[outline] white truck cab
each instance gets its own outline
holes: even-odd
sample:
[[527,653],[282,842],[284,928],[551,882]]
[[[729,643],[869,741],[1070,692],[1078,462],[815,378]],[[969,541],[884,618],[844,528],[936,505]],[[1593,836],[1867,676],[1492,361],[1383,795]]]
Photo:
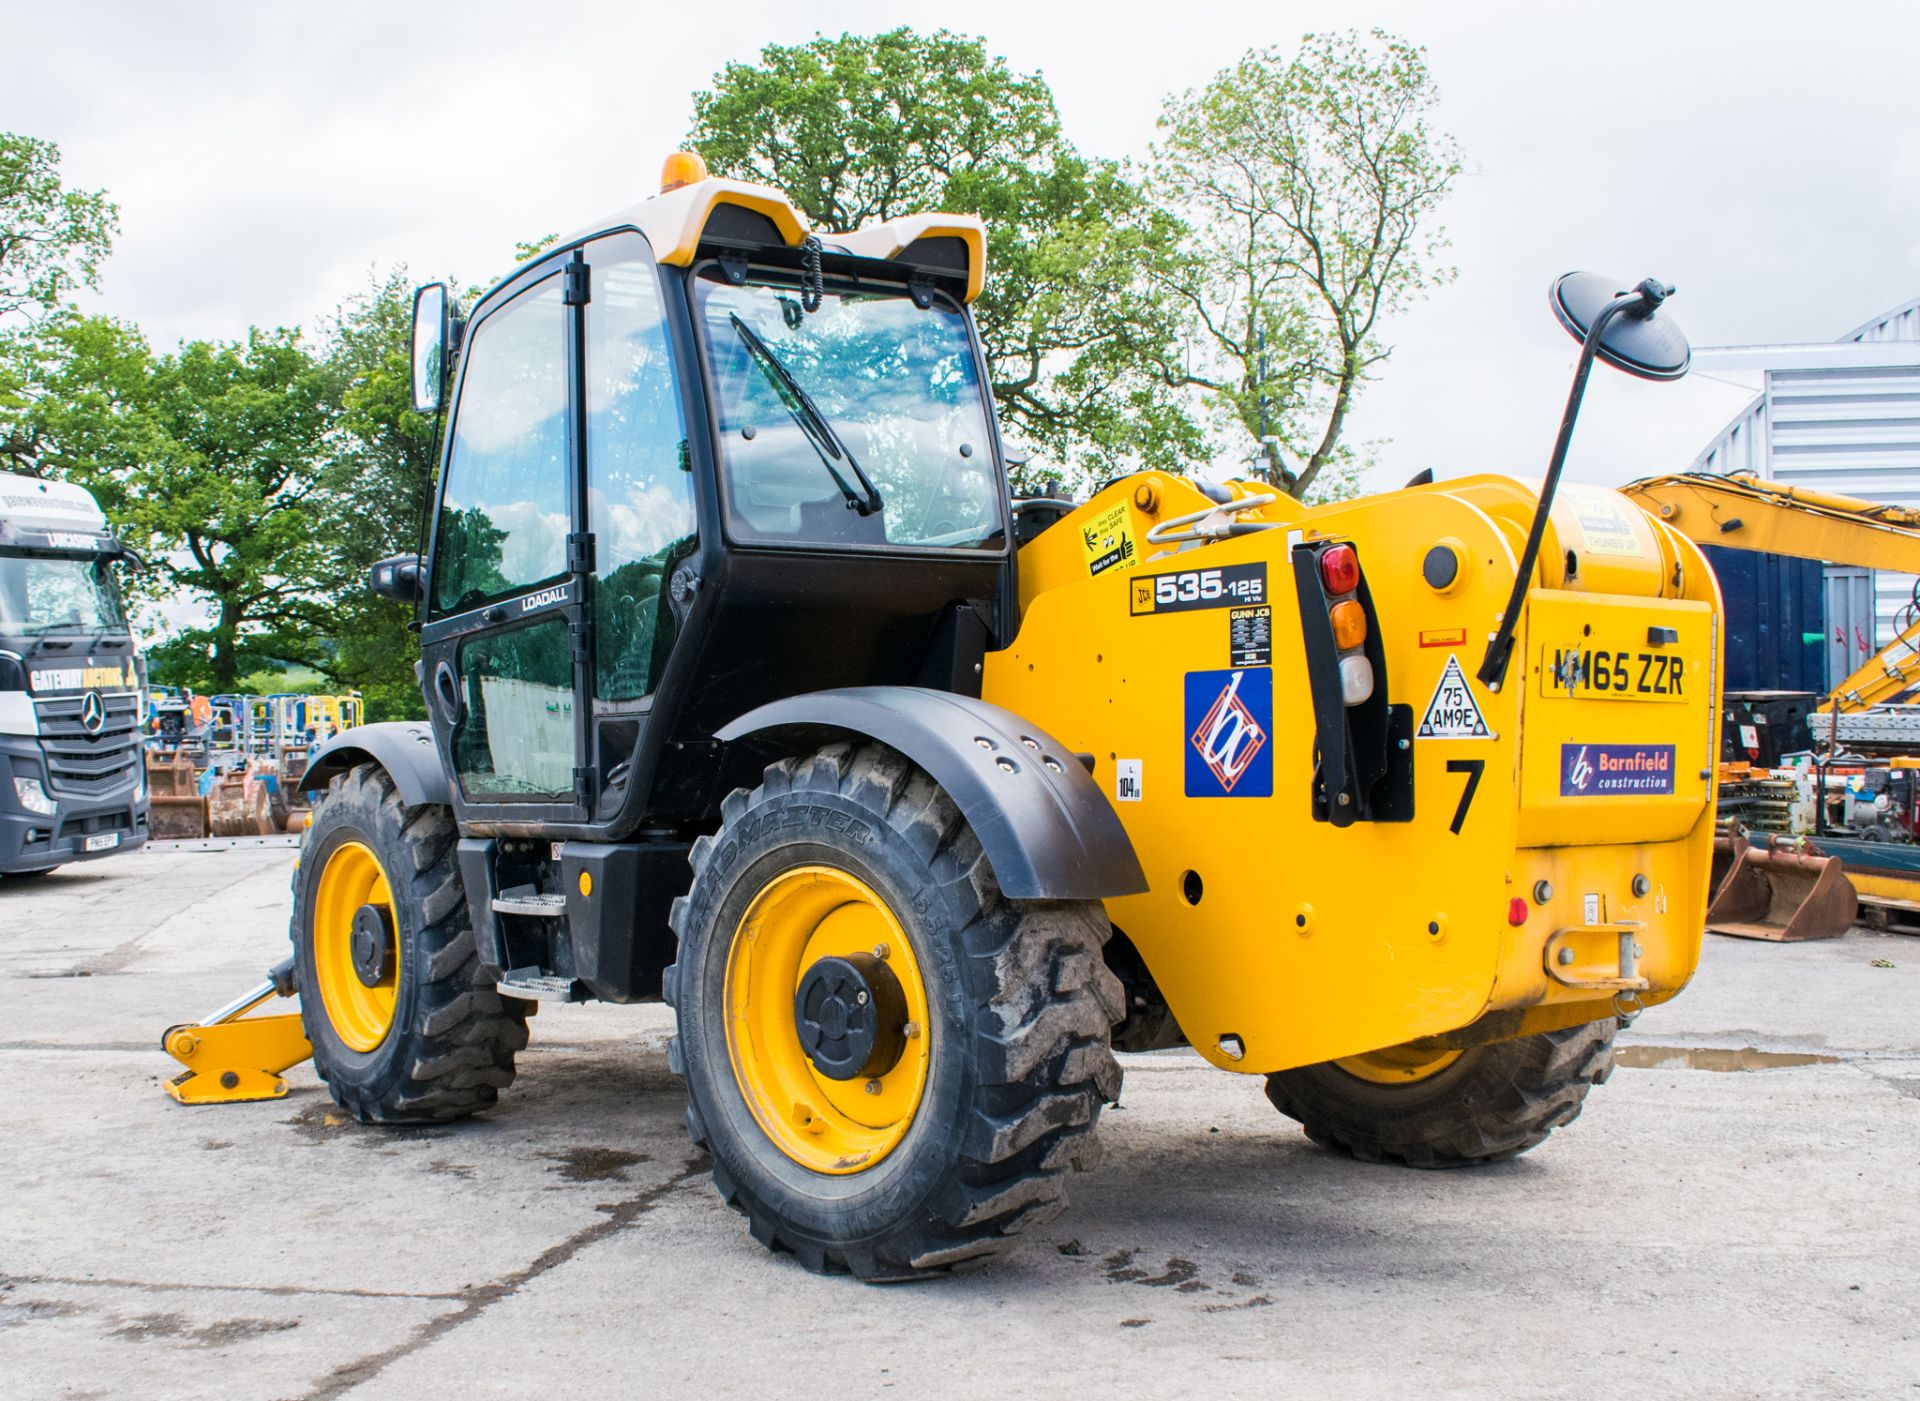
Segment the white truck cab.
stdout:
[[127,620],[113,566],[138,558],[113,537],[103,513],[89,493],[76,485],[0,473],[0,877],[38,875],[69,862],[108,855],[143,843],[149,831],[141,730],[144,675]]

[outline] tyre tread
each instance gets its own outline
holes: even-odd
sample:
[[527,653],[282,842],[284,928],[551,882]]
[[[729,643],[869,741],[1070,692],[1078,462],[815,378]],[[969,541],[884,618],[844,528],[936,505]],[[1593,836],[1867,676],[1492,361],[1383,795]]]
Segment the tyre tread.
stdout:
[[1617,1020],[1611,1018],[1475,1048],[1466,1054],[1479,1058],[1464,1074],[1460,1093],[1426,1096],[1397,1113],[1352,1094],[1353,1078],[1329,1063],[1269,1075],[1266,1094],[1277,1109],[1300,1122],[1311,1141],[1365,1162],[1397,1161],[1416,1168],[1446,1168],[1499,1162],[1530,1150],[1580,1115],[1587,1093],[1610,1076]]
[[[416,991],[415,1025],[393,1029],[413,1040],[399,1069],[373,1085],[357,1084],[316,1055],[315,1066],[336,1104],[361,1121],[385,1123],[438,1122],[464,1117],[493,1106],[515,1077],[515,1055],[528,1044],[524,1005],[502,997],[480,976],[477,946],[456,861],[457,829],[449,809],[431,805],[406,808],[390,775],[370,762],[334,778],[316,804],[313,828],[327,803],[361,803],[372,807],[390,825],[412,857],[413,870],[393,873],[405,887],[394,894],[415,912],[423,978]],[[300,987],[303,1015],[323,1015],[319,992]],[[301,928],[301,883],[297,881],[292,931]]]
[[[953,889],[970,893],[971,910],[955,934],[956,951],[974,975],[964,979],[986,1033],[972,1045],[982,1098],[960,1126],[957,1161],[919,1219],[902,1223],[883,1238],[844,1247],[801,1238],[782,1221],[777,1203],[753,1201],[715,1160],[714,1182],[723,1200],[747,1216],[753,1237],[818,1272],[847,1272],[872,1282],[915,1277],[1003,1250],[1016,1232],[1064,1209],[1068,1176],[1098,1161],[1095,1133],[1100,1108],[1118,1098],[1122,1072],[1108,1045],[1108,1029],[1124,1007],[1122,988],[1100,955],[1110,928],[1099,903],[1007,902],[958,806],[906,757],[883,745],[843,743],[769,766],[758,789],[733,791],[722,806],[725,823],[735,823],[767,799],[802,789],[854,798],[876,814]],[[683,897],[673,905],[670,922],[684,952],[696,914],[696,901]],[[724,829],[695,843],[691,858],[697,884]],[[690,1098],[687,1123],[696,1147],[709,1148],[706,1123]],[[681,993],[677,967],[666,973],[670,1001]]]

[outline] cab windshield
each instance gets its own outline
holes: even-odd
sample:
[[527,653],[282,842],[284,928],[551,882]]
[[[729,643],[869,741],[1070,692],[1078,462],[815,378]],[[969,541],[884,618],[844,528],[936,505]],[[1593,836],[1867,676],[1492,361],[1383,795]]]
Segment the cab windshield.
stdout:
[[0,635],[31,635],[63,630],[126,631],[126,622],[110,561],[103,558],[46,557],[0,554]]
[[1004,516],[985,395],[964,311],[940,296],[923,310],[901,292],[825,291],[816,310],[806,311],[797,287],[753,282],[738,286],[705,276],[696,283],[696,302],[717,418],[728,532],[738,542],[996,550],[1004,544]]

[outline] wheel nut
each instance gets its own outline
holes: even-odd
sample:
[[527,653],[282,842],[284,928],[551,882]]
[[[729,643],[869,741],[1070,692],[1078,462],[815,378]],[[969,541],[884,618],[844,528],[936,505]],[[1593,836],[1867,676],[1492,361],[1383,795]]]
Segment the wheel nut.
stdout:
[[915,1021],[909,1020],[902,1026],[902,1035],[909,1040],[918,1038],[921,1033],[920,1025]]
[[870,1095],[879,1095],[882,1091],[882,1085],[880,1079],[874,1078],[866,1081],[865,1086],[866,1093]]
[[864,990],[859,990],[856,995],[856,1001],[858,1005],[865,1006],[869,999],[868,993]]
[[888,945],[884,943],[879,943],[874,946],[872,950],[872,955],[877,959],[886,960],[890,954],[890,950]]

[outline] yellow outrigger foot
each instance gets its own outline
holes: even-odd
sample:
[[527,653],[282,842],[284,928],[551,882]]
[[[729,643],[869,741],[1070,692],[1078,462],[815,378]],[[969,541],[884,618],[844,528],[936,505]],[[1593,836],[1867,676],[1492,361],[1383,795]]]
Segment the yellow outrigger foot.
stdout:
[[229,1103],[283,1098],[288,1089],[281,1073],[311,1056],[312,1050],[298,1013],[249,1018],[244,1015],[271,998],[292,996],[292,959],[269,970],[268,980],[200,1022],[169,1027],[162,1037],[162,1048],[188,1069],[163,1084],[170,1097],[183,1104]]

